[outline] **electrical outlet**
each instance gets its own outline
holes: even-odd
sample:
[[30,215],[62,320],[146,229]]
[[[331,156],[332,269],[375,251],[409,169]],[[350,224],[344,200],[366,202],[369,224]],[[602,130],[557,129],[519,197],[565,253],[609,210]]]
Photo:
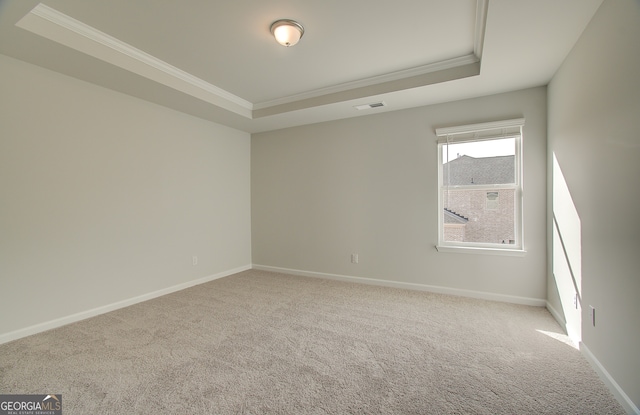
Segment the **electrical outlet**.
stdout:
[[574,299],[573,297],[574,306],[576,310],[579,308],[578,305],[579,304],[578,299],[578,294],[576,293],[574,293]]
[[595,327],[596,325],[596,311],[595,307],[590,305],[589,308],[589,317],[592,323],[592,326]]
[[193,257],[192,255],[192,262],[195,267],[198,263],[198,257],[194,255]]
[[360,262],[359,261],[358,254],[356,253],[352,254],[351,255],[351,263],[352,263],[356,264]]

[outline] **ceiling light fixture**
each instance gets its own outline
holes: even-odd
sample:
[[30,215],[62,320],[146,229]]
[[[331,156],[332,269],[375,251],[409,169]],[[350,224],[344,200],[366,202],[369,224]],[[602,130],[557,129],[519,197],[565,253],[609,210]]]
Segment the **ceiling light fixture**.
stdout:
[[294,46],[300,40],[304,33],[304,27],[299,23],[293,20],[287,19],[276,20],[271,26],[270,30],[278,43],[286,47]]

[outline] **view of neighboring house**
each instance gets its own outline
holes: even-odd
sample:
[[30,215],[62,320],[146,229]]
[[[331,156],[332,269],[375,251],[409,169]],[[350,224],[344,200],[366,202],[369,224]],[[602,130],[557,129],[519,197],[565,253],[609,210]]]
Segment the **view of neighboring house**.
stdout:
[[515,190],[511,188],[506,189],[494,185],[515,184],[515,155],[478,158],[463,155],[443,165],[443,200],[444,210],[443,215],[444,237],[445,241],[464,242],[496,243],[515,244]]

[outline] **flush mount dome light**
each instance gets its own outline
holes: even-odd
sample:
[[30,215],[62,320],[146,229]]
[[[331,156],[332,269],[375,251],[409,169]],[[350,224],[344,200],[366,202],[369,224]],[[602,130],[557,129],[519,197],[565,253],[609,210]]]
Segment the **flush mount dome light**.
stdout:
[[296,21],[288,19],[280,19],[271,24],[270,30],[277,42],[286,47],[294,46],[300,40],[304,33],[304,27]]

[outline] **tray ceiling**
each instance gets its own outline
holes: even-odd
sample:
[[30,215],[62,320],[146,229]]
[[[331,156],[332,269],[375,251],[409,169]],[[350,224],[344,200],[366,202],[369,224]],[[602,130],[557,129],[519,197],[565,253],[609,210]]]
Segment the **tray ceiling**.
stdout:
[[[529,1],[519,0],[401,0],[394,3],[380,0],[268,2],[254,0],[222,2],[200,0],[170,1],[147,0],[127,1],[46,0],[40,1],[0,2],[0,53],[210,120],[252,132],[411,107],[546,84],[577,39],[602,0]],[[298,45],[287,49],[276,43],[269,31],[270,23],[280,18],[294,18],[305,26],[305,35]],[[385,100],[385,106],[358,111],[355,106]]]

